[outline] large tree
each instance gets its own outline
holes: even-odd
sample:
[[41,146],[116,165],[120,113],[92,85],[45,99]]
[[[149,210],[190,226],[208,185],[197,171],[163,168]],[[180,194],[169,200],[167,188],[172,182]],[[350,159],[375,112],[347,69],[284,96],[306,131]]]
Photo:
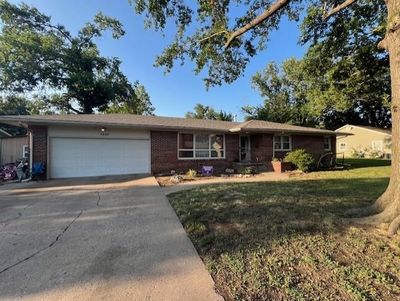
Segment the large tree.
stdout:
[[0,115],[22,115],[45,114],[54,114],[54,113],[49,106],[46,100],[43,99],[36,95],[32,96],[28,99],[20,95],[8,95],[4,96],[0,96]]
[[[49,106],[47,102],[42,99],[37,98],[36,96],[32,96],[31,99],[28,99],[19,95],[8,95],[4,96],[0,96],[0,115],[20,115],[43,114],[52,114],[54,113]],[[0,123],[0,129],[6,130],[9,133],[16,136],[26,135],[26,129],[22,127],[19,127]]]
[[307,83],[304,77],[303,62],[295,59],[289,59],[282,64],[281,69],[277,64],[273,62],[267,65],[264,70],[256,73],[252,78],[252,84],[259,92],[264,99],[264,104],[260,106],[246,106],[241,109],[247,114],[246,119],[254,119],[265,120],[274,122],[287,123],[304,126],[314,126],[318,120],[313,115],[308,113],[307,106]]
[[196,104],[193,112],[187,112],[185,115],[186,118],[203,119],[212,120],[231,121],[235,120],[233,114],[220,110],[221,111],[216,111],[215,109],[210,106],[208,106],[200,104]]
[[[391,175],[390,182],[386,191],[371,207],[362,209],[362,213],[372,214],[367,218],[358,221],[372,223],[390,222],[389,235],[395,234],[400,224],[400,79],[400,0],[373,1],[365,0],[328,0],[324,1],[278,0],[237,0],[233,1],[225,0],[203,0],[195,2],[181,0],[171,1],[143,0],[130,0],[135,8],[136,12],[146,15],[147,25],[158,30],[166,29],[168,18],[173,18],[177,29],[176,38],[157,60],[157,64],[163,66],[168,70],[172,68],[175,60],[183,60],[188,58],[195,62],[197,74],[206,67],[208,75],[205,79],[207,85],[220,84],[224,82],[232,82],[241,75],[249,59],[259,51],[265,48],[269,33],[279,27],[279,23],[284,15],[293,20],[298,20],[301,14],[301,8],[307,8],[307,18],[315,24],[314,29],[311,36],[316,40],[325,30],[339,30],[345,35],[349,28],[337,27],[335,23],[347,14],[357,14],[361,11],[369,10],[372,16],[383,10],[385,15],[385,26],[376,30],[384,30],[384,38],[379,41],[377,47],[386,50],[389,56],[391,83],[391,106],[393,130],[392,150],[393,154]],[[366,31],[375,29],[365,27]],[[234,5],[238,5],[236,9],[232,9]]]
[[118,97],[113,100],[106,111],[106,113],[120,113],[152,115],[155,109],[150,101],[150,97],[146,90],[144,86],[138,82],[138,81],[134,82],[132,87],[129,87],[131,96],[129,99]]
[[103,57],[100,52],[95,42],[96,38],[102,37],[105,32],[110,31],[113,38],[117,39],[124,35],[124,29],[118,20],[105,16],[100,13],[95,16],[94,21],[86,24],[76,35],[72,35],[64,26],[53,23],[50,17],[25,4],[14,5],[4,0],[0,0],[0,88],[2,92],[11,94],[22,93],[28,96],[34,93],[44,94],[49,103],[57,109],[64,112],[89,113],[106,111],[111,103],[138,103],[132,113],[144,114],[149,106],[141,106],[140,100],[135,93],[135,89],[120,69],[121,61],[116,58]]
[[387,13],[383,1],[369,1],[364,5],[341,11],[340,16],[332,20],[332,25],[320,18],[321,12],[310,7],[307,16],[301,26],[301,42],[310,44],[309,48],[302,60],[302,71],[304,75],[302,85],[305,89],[306,107],[309,114],[316,116],[323,125],[328,128],[337,128],[345,123],[349,123],[382,127],[391,127],[390,98],[390,80],[389,57],[387,52],[377,47],[378,42],[384,38]]
[[[312,44],[304,57],[300,60],[288,59],[279,66],[275,63],[271,63],[264,69],[253,76],[252,83],[264,99],[264,104],[256,106],[247,106],[243,108],[248,118],[265,120],[309,126],[320,126],[330,129],[336,129],[346,124],[354,124],[391,128],[390,95],[390,78],[388,59],[387,55],[377,50],[374,36],[367,33],[359,34],[355,29],[359,29],[360,23],[352,26],[353,32],[350,39],[343,41],[342,34],[337,33],[338,37],[333,44],[340,43],[342,55],[338,56],[330,47],[325,47],[325,42],[316,42]],[[353,44],[356,34],[366,39],[361,43]],[[366,46],[370,51],[365,53]],[[373,21],[367,18],[365,22]]]

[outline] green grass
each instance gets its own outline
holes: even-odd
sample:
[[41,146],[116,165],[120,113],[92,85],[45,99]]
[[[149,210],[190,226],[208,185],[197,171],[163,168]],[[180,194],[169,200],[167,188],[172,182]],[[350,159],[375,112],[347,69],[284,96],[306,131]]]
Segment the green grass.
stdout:
[[283,182],[247,183],[203,186],[192,190],[169,195],[170,201],[191,239],[214,279],[218,291],[228,300],[400,300],[400,237],[389,240],[383,230],[360,228],[341,218],[346,209],[368,205],[383,192],[388,182],[390,166],[365,167],[365,162],[360,162],[358,167],[345,171],[311,173],[301,178]]

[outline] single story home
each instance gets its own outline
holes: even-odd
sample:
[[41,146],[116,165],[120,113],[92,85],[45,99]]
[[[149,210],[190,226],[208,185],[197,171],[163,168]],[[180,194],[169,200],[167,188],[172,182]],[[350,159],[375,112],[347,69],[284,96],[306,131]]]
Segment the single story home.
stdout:
[[9,163],[14,163],[18,160],[23,159],[28,159],[29,155],[28,140],[28,136],[24,135],[25,136],[16,136],[10,133],[5,130],[0,128],[0,166]]
[[289,151],[302,148],[313,154],[317,159],[327,152],[336,153],[336,133],[332,131],[270,122],[253,120],[245,122],[236,122],[122,114],[98,114],[84,115],[42,115],[20,116],[0,116],[0,122],[27,127],[30,139],[30,162],[44,162],[47,168],[47,178],[61,178],[129,174],[153,174],[168,173],[172,170],[185,172],[189,169],[204,165],[213,166],[215,170],[221,171],[232,167],[234,163],[253,163],[267,166],[274,157],[283,158]]
[[344,154],[345,157],[351,157],[355,151],[365,153],[368,158],[370,151],[375,153],[377,152],[381,153],[383,158],[387,159],[391,159],[392,150],[391,152],[392,137],[391,130],[366,126],[346,124],[334,132],[340,134],[337,140],[337,150],[338,154]]

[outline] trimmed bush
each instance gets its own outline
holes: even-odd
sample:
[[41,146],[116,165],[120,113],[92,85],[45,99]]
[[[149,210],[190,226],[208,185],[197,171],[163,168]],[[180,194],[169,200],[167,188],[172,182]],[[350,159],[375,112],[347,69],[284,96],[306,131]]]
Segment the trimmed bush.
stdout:
[[312,170],[312,169],[315,164],[313,156],[307,152],[306,151],[305,149],[297,149],[297,150],[290,152],[285,156],[284,161],[285,162],[289,162],[296,166],[296,168],[304,172],[308,172]]

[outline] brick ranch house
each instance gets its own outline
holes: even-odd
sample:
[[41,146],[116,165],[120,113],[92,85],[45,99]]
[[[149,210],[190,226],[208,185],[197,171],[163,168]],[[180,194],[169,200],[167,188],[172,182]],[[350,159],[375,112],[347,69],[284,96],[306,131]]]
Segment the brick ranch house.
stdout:
[[212,165],[216,171],[222,171],[226,168],[231,168],[235,164],[259,164],[268,169],[272,158],[283,158],[288,151],[304,148],[318,159],[322,154],[329,152],[336,153],[336,133],[332,131],[262,121],[232,122],[124,114],[92,115],[60,115],[0,116],[0,122],[20,126],[27,127],[29,134],[30,162],[42,162],[46,164],[47,178],[61,178],[95,176],[129,174],[153,174],[168,173],[172,170],[184,172],[191,168],[197,169],[203,165]]

